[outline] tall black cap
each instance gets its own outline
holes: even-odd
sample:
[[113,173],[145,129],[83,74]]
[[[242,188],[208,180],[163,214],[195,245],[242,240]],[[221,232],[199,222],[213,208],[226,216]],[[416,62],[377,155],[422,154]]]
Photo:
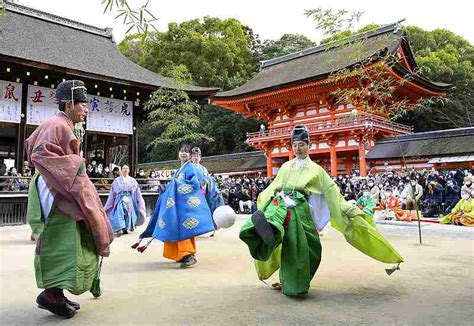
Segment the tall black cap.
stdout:
[[292,131],[291,138],[292,142],[297,141],[304,141],[308,143],[309,145],[310,141],[309,131],[308,128],[304,125],[298,125],[294,127]]
[[87,90],[83,81],[79,80],[67,80],[60,83],[56,90],[56,99],[60,102],[66,102],[70,101],[79,102],[88,102]]

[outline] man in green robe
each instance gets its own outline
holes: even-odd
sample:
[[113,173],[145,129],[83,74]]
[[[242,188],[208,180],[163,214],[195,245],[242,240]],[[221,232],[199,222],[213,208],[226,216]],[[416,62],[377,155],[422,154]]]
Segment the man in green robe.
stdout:
[[78,295],[89,290],[98,272],[98,256],[108,256],[110,252],[109,246],[113,239],[112,229],[96,190],[86,173],[83,158],[80,154],[80,138],[74,125],[84,121],[88,111],[88,100],[84,82],[77,80],[70,80],[59,84],[56,90],[56,97],[59,102],[59,113],[41,124],[26,141],[26,148],[29,161],[35,166],[37,173],[32,179],[29,189],[28,206],[28,220],[36,240],[35,260],[34,260],[36,280],[38,288],[44,289],[36,299],[39,308],[44,309],[64,318],[72,318],[81,305],[66,298],[63,292],[64,288],[73,294]]
[[377,230],[372,218],[355,206],[349,204],[343,199],[337,186],[325,170],[309,158],[308,151],[310,144],[309,130],[305,126],[296,126],[292,133],[292,145],[296,158],[283,164],[271,185],[259,195],[257,203],[258,209],[240,230],[240,237],[248,246],[255,263],[259,279],[264,280],[269,278],[276,270],[280,269],[280,280],[283,294],[290,296],[302,295],[308,292],[311,280],[318,268],[321,258],[321,246],[318,231],[322,230],[329,220],[334,228],[342,233],[350,244],[370,257],[385,263],[400,263],[404,260]]

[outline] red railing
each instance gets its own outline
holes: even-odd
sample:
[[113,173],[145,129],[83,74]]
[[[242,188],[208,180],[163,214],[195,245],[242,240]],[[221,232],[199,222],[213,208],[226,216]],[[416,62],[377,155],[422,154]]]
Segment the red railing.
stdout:
[[[378,116],[364,113],[365,114],[359,114],[355,117],[348,115],[342,118],[320,121],[306,124],[312,135],[331,132],[350,130],[356,128],[363,128],[367,130],[374,128],[386,130],[388,132],[400,133],[404,134],[413,132],[413,127],[393,122]],[[249,133],[247,137],[247,141],[250,142],[255,139],[262,140],[266,138],[274,138],[289,137],[293,126],[289,127],[286,127],[271,129],[264,132],[259,132]]]

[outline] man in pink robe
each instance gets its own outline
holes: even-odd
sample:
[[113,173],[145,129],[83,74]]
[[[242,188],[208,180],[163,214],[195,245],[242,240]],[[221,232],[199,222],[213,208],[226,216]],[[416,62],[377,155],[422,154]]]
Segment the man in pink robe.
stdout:
[[[110,244],[113,239],[113,232],[96,190],[86,173],[84,158],[80,154],[80,141],[74,133],[75,124],[84,122],[88,111],[87,91],[82,81],[70,80],[58,85],[56,96],[59,103],[59,113],[41,124],[26,141],[26,147],[28,159],[35,167],[38,174],[30,186],[34,191],[35,196],[28,198],[32,203],[28,211],[28,218],[37,242],[35,262],[37,286],[45,289],[37,298],[38,307],[48,310],[62,317],[69,318],[73,316],[80,306],[66,298],[63,293],[63,289],[68,289],[71,293],[80,294],[91,288],[90,277],[97,272],[92,271],[85,276],[87,280],[81,283],[80,286],[67,284],[65,280],[59,281],[45,280],[45,276],[51,270],[61,268],[62,258],[45,260],[41,263],[41,255],[46,256],[41,252],[48,250],[49,258],[65,250],[62,242],[54,242],[54,238],[58,239],[57,233],[46,234],[49,225],[65,216],[64,223],[70,223],[71,219],[77,223],[80,236],[92,239],[92,260],[96,260],[94,265],[89,265],[96,268],[98,256],[108,257],[110,253]],[[78,267],[63,267],[61,274],[76,273],[73,269]],[[41,211],[35,214],[33,199],[39,200]],[[69,256],[82,254],[73,253]],[[77,230],[74,225],[72,230]],[[62,217],[56,217],[59,213]]]

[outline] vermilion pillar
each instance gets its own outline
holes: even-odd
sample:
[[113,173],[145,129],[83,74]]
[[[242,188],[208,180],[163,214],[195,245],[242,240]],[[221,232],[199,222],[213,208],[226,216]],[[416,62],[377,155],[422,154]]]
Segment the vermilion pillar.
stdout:
[[361,141],[359,144],[359,162],[360,172],[360,176],[365,176],[367,175],[367,171],[365,154],[365,150],[364,143]]
[[337,176],[337,159],[336,148],[334,143],[330,144],[330,158],[331,170],[330,172],[331,176]]
[[273,164],[272,155],[271,151],[268,151],[267,154],[267,177],[272,177],[273,175]]

